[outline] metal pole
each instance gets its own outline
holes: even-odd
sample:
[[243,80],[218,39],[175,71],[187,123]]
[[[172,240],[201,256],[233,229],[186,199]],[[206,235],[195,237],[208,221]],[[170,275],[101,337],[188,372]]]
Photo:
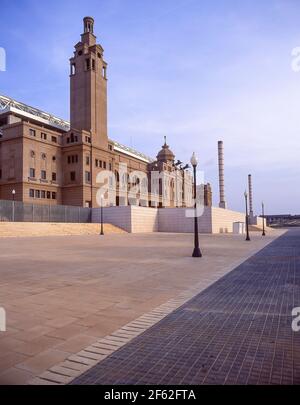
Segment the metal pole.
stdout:
[[101,230],[100,234],[101,236],[104,235],[103,222],[103,199],[101,196],[101,212],[100,210],[101,216]]
[[15,196],[13,192],[13,205],[12,209],[13,207],[12,214],[12,221],[15,222]]
[[264,203],[262,203],[262,209],[263,225],[263,231],[262,236],[266,236],[265,227],[265,216]]
[[245,193],[245,197],[246,209],[246,232],[247,236],[246,237],[246,241],[250,241],[249,228],[249,223],[248,206],[248,198],[247,193]]
[[197,258],[202,257],[202,254],[200,250],[199,243],[198,226],[197,207],[197,192],[196,173],[196,166],[193,166],[194,172],[194,191],[195,205],[195,209],[194,228],[194,248],[193,257]]

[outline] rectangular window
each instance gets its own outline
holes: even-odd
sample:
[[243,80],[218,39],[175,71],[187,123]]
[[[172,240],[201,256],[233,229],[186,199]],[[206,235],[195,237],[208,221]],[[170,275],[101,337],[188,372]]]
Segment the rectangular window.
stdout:
[[41,192],[41,198],[44,199],[46,198],[46,192],[47,191],[43,190]]
[[52,135],[51,140],[52,142],[57,143],[57,137],[53,136]]
[[41,133],[41,138],[45,140],[47,140],[47,134],[45,133]]
[[78,163],[78,155],[75,155],[75,163]]
[[35,137],[36,135],[36,131],[33,129],[29,129],[30,136]]
[[106,162],[103,162],[103,168],[106,169]]
[[35,190],[35,198],[38,198],[39,200],[40,196],[40,190]]
[[34,198],[34,189],[30,189],[29,192],[29,196],[30,198]]
[[76,174],[73,170],[71,173],[70,171],[70,179],[71,181],[75,181],[76,179]]
[[88,156],[86,156],[86,165],[89,165],[90,163],[90,157]]
[[88,59],[90,58],[86,59],[85,63],[86,65],[86,70],[89,70],[90,68],[90,59]]
[[57,180],[57,176],[55,172],[53,172],[52,175],[52,181],[56,181]]
[[71,162],[71,156],[68,156],[68,164],[72,163]]
[[95,61],[96,60],[92,59],[92,69],[95,70]]
[[52,192],[52,199],[55,200],[56,198],[56,192]]
[[30,168],[29,178],[30,177],[31,178],[35,178],[35,169],[34,168]]
[[85,174],[85,181],[86,183],[90,183],[91,179],[91,177],[90,172],[86,171]]
[[112,165],[113,164],[109,163],[109,170],[112,171]]
[[95,166],[98,167],[99,165],[99,160],[97,159],[95,159]]
[[51,192],[49,191],[47,191],[47,199],[51,199]]
[[103,163],[100,159],[99,163],[99,167],[102,168],[103,166],[102,162]]
[[46,172],[47,171],[43,170],[41,172],[41,178],[42,180],[46,180],[47,176],[46,177]]

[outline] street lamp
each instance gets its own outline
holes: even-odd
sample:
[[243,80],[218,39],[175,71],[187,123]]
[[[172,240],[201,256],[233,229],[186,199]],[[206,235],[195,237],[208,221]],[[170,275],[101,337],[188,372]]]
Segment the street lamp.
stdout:
[[15,219],[15,197],[16,191],[14,188],[12,191],[13,204],[12,207],[12,220],[14,223]]
[[101,195],[101,229],[100,236],[104,235],[103,222],[103,195]]
[[246,237],[246,241],[250,241],[249,230],[249,223],[248,206],[248,195],[246,191],[245,191],[244,195],[245,197],[246,213],[246,232],[247,236]]
[[194,227],[194,251],[192,256],[196,258],[201,258],[202,254],[199,245],[198,225],[197,208],[197,193],[196,172],[196,168],[198,164],[198,160],[196,156],[195,152],[194,152],[191,158],[191,163],[193,167],[194,181],[194,192],[195,206]]
[[264,202],[262,202],[262,210],[263,226],[263,231],[262,236],[266,236],[265,227],[265,209]]

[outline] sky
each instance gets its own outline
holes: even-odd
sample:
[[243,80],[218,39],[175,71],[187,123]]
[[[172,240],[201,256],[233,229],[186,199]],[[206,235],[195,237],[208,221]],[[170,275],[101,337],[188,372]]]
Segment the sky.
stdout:
[[165,135],[176,157],[187,163],[194,150],[198,156],[200,169],[204,171],[206,181],[212,184],[214,204],[218,204],[217,140],[223,140],[225,151],[225,188],[228,207],[235,210],[244,210],[244,193],[249,172],[253,177],[253,191],[255,212],[260,213],[261,200],[265,202],[267,213],[300,213],[300,170],[299,166],[300,146],[299,136],[300,132],[300,72],[292,68],[292,50],[300,46],[300,0],[87,0],[83,1],[73,0],[0,0],[0,46],[6,51],[6,72],[0,72],[0,93],[69,120],[69,60],[83,30],[82,18],[90,14],[95,20],[94,30],[99,43],[103,46],[108,67],[108,107],[109,137],[154,157],[160,149]]

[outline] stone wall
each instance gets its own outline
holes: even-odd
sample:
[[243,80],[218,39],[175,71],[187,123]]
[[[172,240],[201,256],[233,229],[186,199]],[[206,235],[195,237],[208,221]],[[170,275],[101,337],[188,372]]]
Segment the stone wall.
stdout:
[[[173,233],[190,233],[194,232],[194,218],[187,218],[185,208],[167,208],[161,209],[131,206],[122,206],[118,207],[108,207],[103,209],[104,215],[104,222],[112,224],[121,228],[130,233],[168,232]],[[204,211],[202,216],[198,218],[199,228],[199,233],[233,233],[233,222],[245,222],[245,214],[238,212],[223,209],[215,207],[205,207]],[[100,222],[100,209],[92,209],[92,222]]]

